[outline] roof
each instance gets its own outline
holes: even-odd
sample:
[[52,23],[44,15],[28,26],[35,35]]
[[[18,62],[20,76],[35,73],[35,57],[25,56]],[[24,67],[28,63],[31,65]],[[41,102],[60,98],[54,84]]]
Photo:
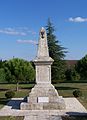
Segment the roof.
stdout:
[[65,60],[66,64],[68,68],[74,67],[74,65],[79,61],[77,60]]

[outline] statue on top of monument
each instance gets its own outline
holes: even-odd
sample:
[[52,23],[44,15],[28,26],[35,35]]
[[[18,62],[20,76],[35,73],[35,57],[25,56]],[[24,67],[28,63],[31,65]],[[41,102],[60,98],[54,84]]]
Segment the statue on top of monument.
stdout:
[[45,37],[45,29],[42,27],[40,31],[40,35],[42,39]]

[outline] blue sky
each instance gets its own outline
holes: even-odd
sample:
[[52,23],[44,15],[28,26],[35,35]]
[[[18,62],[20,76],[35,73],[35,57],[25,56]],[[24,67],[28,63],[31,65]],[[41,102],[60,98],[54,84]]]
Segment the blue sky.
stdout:
[[47,25],[47,19],[50,17],[51,20],[54,25],[56,30],[55,34],[63,47],[67,48],[68,53],[66,55],[65,59],[80,59],[86,55],[87,53],[87,0],[0,0],[0,59],[10,59],[14,57],[22,58],[27,60],[31,60],[35,58],[37,49],[37,45],[36,44],[38,40],[39,36],[39,31],[42,26],[44,26],[43,27]]

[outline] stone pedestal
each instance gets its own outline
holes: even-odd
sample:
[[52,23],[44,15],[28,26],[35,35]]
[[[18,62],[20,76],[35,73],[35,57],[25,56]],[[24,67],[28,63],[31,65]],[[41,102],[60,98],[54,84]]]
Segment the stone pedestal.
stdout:
[[63,99],[62,96],[59,96],[58,93],[52,84],[37,84],[33,87],[35,88],[32,88],[31,93],[30,92],[29,97],[27,101],[29,102],[27,103],[22,103],[21,105],[21,109],[24,110],[28,110],[26,109],[33,110],[51,110],[55,109],[53,110],[58,109],[62,110],[60,109],[65,109],[65,104]]
[[49,56],[47,41],[46,32],[44,28],[42,28],[40,32],[40,37],[38,47],[38,51],[37,56],[34,61],[34,62],[36,69],[36,85],[32,89],[27,100],[27,103],[21,103],[20,108],[20,109],[29,110],[27,109],[32,110],[46,110],[61,109],[65,109],[65,104],[63,98],[58,95],[58,93],[54,87],[51,83],[51,64],[52,64],[54,60],[50,57]]

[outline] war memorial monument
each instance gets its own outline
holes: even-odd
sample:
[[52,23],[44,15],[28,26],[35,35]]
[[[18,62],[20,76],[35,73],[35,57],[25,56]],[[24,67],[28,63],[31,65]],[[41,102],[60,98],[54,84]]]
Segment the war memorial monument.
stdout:
[[27,99],[27,103],[21,103],[20,109],[25,110],[48,110],[61,109],[61,110],[66,108],[64,101],[62,97],[63,96],[59,96],[57,91],[53,85],[51,83],[51,66],[54,60],[49,56],[49,53],[47,41],[47,37],[45,29],[42,27],[39,34],[40,38],[39,36],[39,41],[37,55],[34,61],[34,63],[36,67],[36,84],[29,94],[29,97]]

